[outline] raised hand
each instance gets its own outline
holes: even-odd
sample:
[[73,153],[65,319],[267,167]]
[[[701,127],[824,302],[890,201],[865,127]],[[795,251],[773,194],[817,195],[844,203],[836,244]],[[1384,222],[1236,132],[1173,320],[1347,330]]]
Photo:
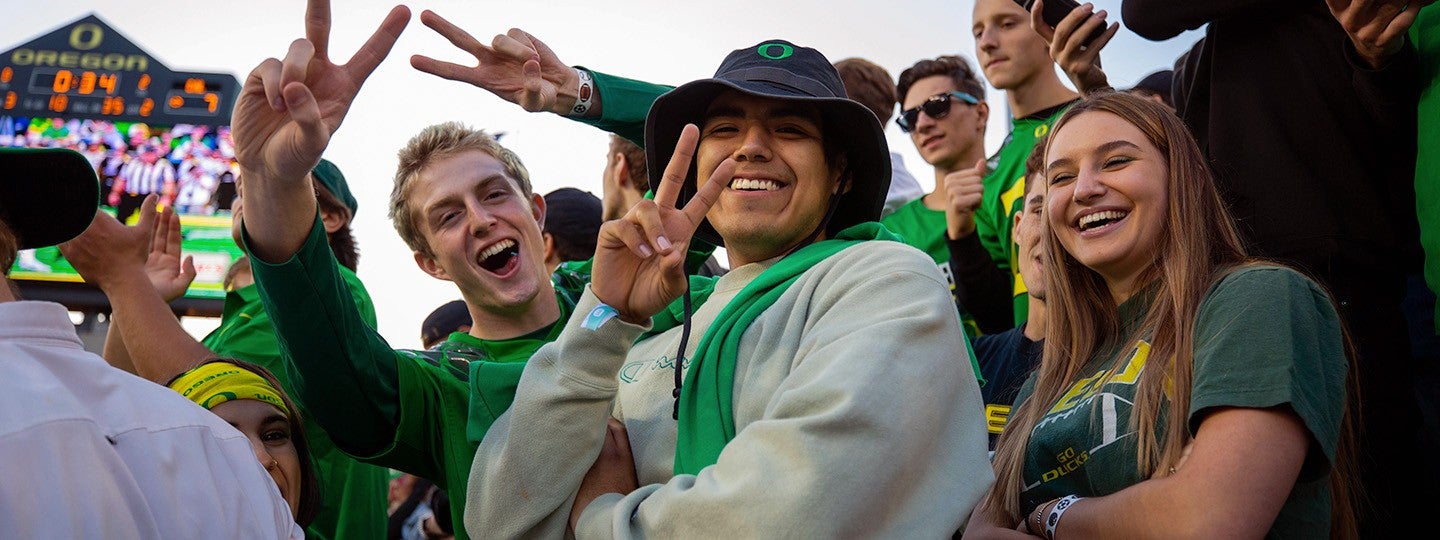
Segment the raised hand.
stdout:
[[422,55],[413,55],[410,62],[414,68],[446,79],[468,83],[486,90],[531,112],[549,111],[558,114],[568,114],[576,102],[579,80],[573,68],[563,63],[549,47],[523,30],[512,28],[505,34],[495,36],[488,47],[460,28],[432,11],[427,10],[421,13],[421,22],[443,36],[458,48],[474,56],[479,63],[473,67],[438,60]]
[[[1086,3],[1073,10],[1053,29],[1043,18],[1043,0],[1036,0],[1031,9],[1031,22],[1034,29],[1049,45],[1051,56],[1071,80],[1082,94],[1109,86],[1108,80],[1100,65],[1100,51],[1118,32],[1119,22],[1106,26],[1107,11],[1094,12],[1094,4]],[[1084,38],[1100,32],[1090,43],[1086,44]]]
[[396,6],[364,45],[344,64],[333,63],[327,48],[331,18],[329,0],[309,0],[306,16],[306,38],[293,41],[284,60],[269,58],[259,64],[248,76],[234,108],[231,131],[235,146],[237,159],[252,185],[270,179],[299,183],[317,163],[331,136],[342,122],[362,84],[388,54],[409,19],[408,7]]
[[1360,56],[1373,68],[1383,67],[1393,55],[1399,52],[1404,45],[1406,32],[1416,19],[1420,10],[1435,0],[1326,0],[1332,14],[1345,30]]
[[974,214],[980,205],[983,192],[983,179],[986,173],[986,163],[984,159],[979,159],[973,168],[948,173],[943,180],[946,192],[945,209],[947,229],[947,236],[951,239],[961,239],[973,234],[976,228]]
[[142,284],[147,288],[152,287],[145,272],[146,261],[151,249],[151,239],[155,228],[157,196],[152,194],[145,198],[140,207],[140,217],[136,226],[127,226],[103,211],[97,211],[90,227],[79,236],[59,246],[61,253],[87,283],[97,286],[108,293],[113,287]]
[[730,180],[736,164],[731,158],[721,163],[682,210],[675,205],[698,143],[699,131],[692,123],[683,129],[675,151],[665,170],[654,200],[642,200],[621,218],[604,224],[598,235],[591,288],[601,301],[617,310],[621,319],[634,323],[642,323],[681,295],[687,286],[683,266],[687,249],[692,236]]
[[181,249],[182,240],[180,219],[173,209],[167,207],[155,221],[148,257],[144,266],[150,282],[165,301],[172,301],[184,294],[197,275],[192,256],[182,256]]

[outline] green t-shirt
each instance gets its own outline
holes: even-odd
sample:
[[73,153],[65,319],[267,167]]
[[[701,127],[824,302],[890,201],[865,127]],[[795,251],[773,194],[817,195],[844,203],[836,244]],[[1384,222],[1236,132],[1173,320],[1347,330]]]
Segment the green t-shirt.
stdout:
[[1011,274],[1013,286],[1013,307],[1016,327],[1026,322],[1028,313],[1028,299],[1027,290],[1019,273],[1012,233],[1014,215],[1022,210],[1025,190],[1025,163],[1037,139],[1047,134],[1054,122],[1071,104],[1067,103],[1029,116],[1012,120],[1012,129],[998,152],[990,158],[987,164],[989,172],[982,181],[983,188],[981,204],[975,215],[977,235],[995,263]]
[[[1220,407],[1264,408],[1287,404],[1298,415],[1318,446],[1310,449],[1298,478],[1267,537],[1326,538],[1330,530],[1329,474],[1345,409],[1345,382],[1347,366],[1339,320],[1329,298],[1318,286],[1291,269],[1268,266],[1249,266],[1232,272],[1210,288],[1198,311],[1194,332],[1194,372],[1188,430],[1194,435],[1206,411]],[[1081,370],[1081,378],[1051,406],[1034,429],[1026,453],[1021,509],[1029,513],[1039,504],[1064,495],[1099,496],[1111,494],[1144,480],[1137,470],[1137,448],[1131,416],[1136,387],[1150,350],[1147,333],[1137,328],[1149,307],[1151,294],[1138,295],[1119,307],[1123,336],[1133,336],[1100,349]],[[1017,400],[1017,405],[1031,396],[1033,376]]]
[[[1418,145],[1415,183],[1416,199],[1421,241],[1425,252],[1424,275],[1431,289],[1440,293],[1440,5],[1433,4],[1422,9],[1418,17],[1410,29],[1410,37],[1418,52],[1421,92],[1418,105]],[[1440,334],[1440,303],[1436,303],[1435,330]]]
[[[322,499],[314,520],[305,530],[307,538],[331,539],[378,538],[385,534],[388,485],[388,472],[382,468],[361,463],[340,451],[318,422],[307,421],[304,428]],[[287,394],[297,396],[284,365],[274,329],[261,301],[258,288],[252,285],[226,294],[220,326],[203,339],[202,343],[218,356],[244,360],[262,366],[274,374]],[[354,273],[342,267],[338,271],[347,284],[363,321],[373,328],[376,323],[374,306],[362,283]]]
[[329,434],[338,448],[361,461],[408,472],[432,480],[449,495],[457,539],[467,537],[462,525],[469,469],[480,437],[495,417],[508,407],[526,359],[562,327],[588,279],[589,263],[564,265],[552,277],[561,314],[557,322],[532,334],[508,340],[487,341],[456,333],[433,351],[394,350],[363,319],[348,285],[326,244],[319,216],[304,244],[290,260],[275,265],[255,258],[252,263],[261,301],[272,316],[296,399]]

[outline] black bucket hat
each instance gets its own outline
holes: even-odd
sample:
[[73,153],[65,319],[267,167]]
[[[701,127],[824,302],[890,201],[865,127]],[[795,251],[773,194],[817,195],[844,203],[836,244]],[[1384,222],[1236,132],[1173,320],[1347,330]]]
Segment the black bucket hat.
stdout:
[[[825,121],[825,140],[838,141],[844,149],[851,177],[850,189],[841,195],[827,227],[829,236],[858,223],[879,220],[891,179],[889,150],[880,122],[869,109],[848,98],[842,81],[832,65],[819,51],[780,40],[769,40],[752,47],[735,50],[726,57],[712,78],[687,83],[659,97],[651,107],[645,125],[646,157],[650,190],[656,191],[684,126],[689,123],[701,124],[708,106],[727,89],[754,96],[800,101],[816,105]],[[682,206],[696,193],[696,173],[693,163],[677,203]],[[695,235],[718,246],[724,242],[707,220],[700,225]]]
[[99,183],[96,171],[84,156],[74,150],[60,149],[0,148],[0,219],[17,235],[20,249],[30,249],[55,245],[74,238],[87,229],[95,217],[99,202]]

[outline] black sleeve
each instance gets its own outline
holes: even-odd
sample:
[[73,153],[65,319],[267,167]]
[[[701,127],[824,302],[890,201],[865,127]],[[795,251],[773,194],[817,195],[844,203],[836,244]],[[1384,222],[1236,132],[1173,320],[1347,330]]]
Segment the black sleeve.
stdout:
[[995,265],[975,233],[962,239],[946,239],[950,254],[949,265],[955,280],[954,298],[957,308],[973,317],[981,332],[988,334],[1002,332],[1014,327],[1013,302],[1013,289],[1010,277],[1006,272]]
[[1176,36],[1185,31],[1196,29],[1211,21],[1233,16],[1243,16],[1245,11],[1260,9],[1290,9],[1292,5],[1303,4],[1301,0],[1123,0],[1121,12],[1124,25],[1140,36],[1153,41],[1163,41]]

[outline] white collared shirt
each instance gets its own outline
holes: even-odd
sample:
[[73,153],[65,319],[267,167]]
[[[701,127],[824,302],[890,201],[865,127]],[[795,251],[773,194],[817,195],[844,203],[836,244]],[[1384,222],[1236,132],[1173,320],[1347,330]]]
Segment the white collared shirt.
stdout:
[[304,537],[272,480],[258,462],[247,438],[227,423],[169,389],[108,366],[102,358],[84,350],[64,307],[51,302],[0,302],[0,525],[0,538],[219,538],[252,539]]

